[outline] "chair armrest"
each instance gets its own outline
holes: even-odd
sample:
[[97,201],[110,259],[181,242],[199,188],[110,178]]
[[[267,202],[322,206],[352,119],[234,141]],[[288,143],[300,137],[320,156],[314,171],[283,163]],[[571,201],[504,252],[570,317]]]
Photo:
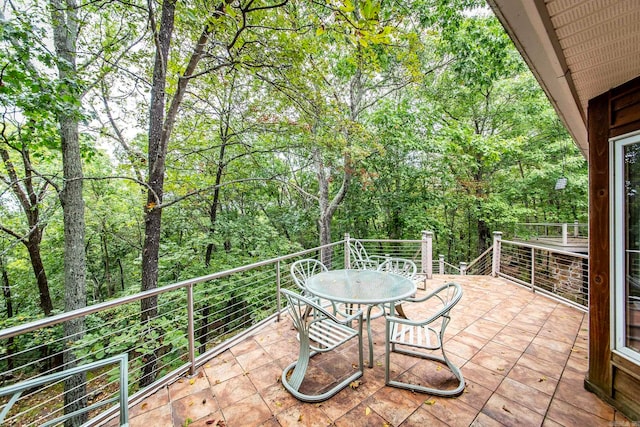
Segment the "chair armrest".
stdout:
[[391,322],[408,325],[413,326],[422,326],[431,323],[439,317],[440,315],[436,316],[433,316],[428,319],[414,320],[399,317],[391,316],[386,316],[386,321]]
[[443,312],[447,310],[446,306],[442,308],[444,309],[439,310],[428,318],[418,320],[414,320],[392,316],[386,316],[387,321],[402,324],[413,326],[423,326],[428,325],[432,323],[441,317],[445,317]]

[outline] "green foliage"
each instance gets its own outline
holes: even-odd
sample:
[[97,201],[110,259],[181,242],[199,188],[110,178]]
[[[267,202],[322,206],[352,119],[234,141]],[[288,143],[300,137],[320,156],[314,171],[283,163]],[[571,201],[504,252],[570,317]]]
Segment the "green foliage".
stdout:
[[[478,1],[416,0],[408,2],[350,1],[325,3],[291,1],[285,7],[244,13],[239,2],[228,4],[223,15],[214,15],[203,2],[178,3],[173,47],[169,60],[167,96],[171,100],[195,42],[205,29],[210,35],[204,56],[190,83],[175,124],[166,155],[158,286],[164,285],[317,246],[320,240],[321,190],[326,183],[329,203],[349,184],[330,221],[333,241],[348,233],[359,238],[418,239],[422,230],[434,231],[436,248],[451,264],[476,258],[490,232],[506,230],[519,222],[584,222],[587,218],[587,165],[496,19],[470,10],[485,4]],[[38,179],[60,186],[62,171],[55,113],[62,110],[85,118],[82,139],[86,180],[84,185],[89,304],[130,294],[139,290],[147,175],[148,83],[153,67],[153,41],[146,29],[146,10],[123,3],[83,5],[85,27],[80,41],[83,76],[60,83],[50,71],[57,61],[40,41],[51,37],[47,26],[35,12],[1,22],[0,31],[0,106],[5,117],[0,144],[28,147]],[[161,341],[160,366],[168,370],[183,362],[174,355],[185,347],[185,295],[160,301],[160,312],[152,327],[141,325],[136,303],[89,317],[79,356],[91,360],[127,351],[136,366]],[[209,307],[211,321],[228,323],[214,333],[211,343],[232,334],[235,329],[264,318],[273,308],[275,283],[238,289],[225,280],[194,287],[199,316]],[[25,249],[3,234],[0,257],[11,286],[15,318],[2,318],[2,328],[39,318],[34,279]],[[44,235],[41,249],[56,309],[63,307],[63,225],[55,191],[42,200]],[[5,186],[0,201],[0,225],[26,231],[23,214]],[[59,330],[15,341],[19,348],[48,344],[55,348]],[[560,175],[569,179],[566,190],[553,190]],[[226,313],[234,303],[245,310],[233,318]],[[63,94],[85,92],[80,105]],[[261,279],[248,274],[236,276],[250,285]],[[22,160],[14,149],[10,159],[18,165]],[[234,40],[235,33],[243,23],[249,24]],[[4,317],[8,301],[0,302]],[[4,182],[11,180],[3,169]]]

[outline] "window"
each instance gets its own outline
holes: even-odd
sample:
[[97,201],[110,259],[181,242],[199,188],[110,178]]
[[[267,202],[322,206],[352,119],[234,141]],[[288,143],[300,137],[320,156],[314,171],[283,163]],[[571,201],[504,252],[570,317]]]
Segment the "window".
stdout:
[[612,276],[614,281],[613,292],[615,333],[613,347],[616,352],[640,364],[640,132],[612,139],[614,152],[613,158],[614,184],[612,212],[613,224],[614,271]]

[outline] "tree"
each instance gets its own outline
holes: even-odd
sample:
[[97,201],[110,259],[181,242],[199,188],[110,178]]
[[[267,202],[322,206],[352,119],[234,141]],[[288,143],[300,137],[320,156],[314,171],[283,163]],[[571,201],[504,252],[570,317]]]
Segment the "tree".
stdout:
[[504,82],[510,79],[517,79],[524,70],[524,64],[495,18],[472,17],[464,19],[456,26],[454,33],[443,32],[442,45],[443,52],[455,56],[446,72],[441,75],[434,96],[441,114],[440,125],[442,129],[441,135],[447,147],[445,153],[450,160],[449,167],[462,193],[466,195],[467,220],[475,224],[475,249],[469,233],[469,249],[474,253],[481,253],[487,248],[491,238],[490,223],[492,219],[488,205],[492,201],[491,178],[511,157],[508,153],[513,149],[515,138],[508,130],[518,118],[512,109],[515,97]]
[[[145,238],[142,259],[142,291],[157,288],[159,251],[167,149],[189,83],[198,76],[207,74],[223,68],[245,64],[252,67],[258,67],[269,60],[256,45],[263,42],[263,33],[268,31],[274,19],[273,11],[283,7],[287,4],[287,0],[257,4],[253,0],[235,3],[225,1],[219,2],[213,11],[202,11],[201,32],[175,85],[175,92],[171,98],[165,115],[167,80],[171,42],[175,24],[177,1],[167,0],[162,2],[160,23],[156,24],[154,11],[150,10],[151,23],[155,48],[155,58],[151,88],[151,101],[149,111],[148,174],[147,183],[148,193],[145,208]],[[157,316],[157,297],[153,296],[141,300],[142,321],[146,322]],[[155,376],[155,355],[148,355],[144,374],[139,385],[145,386],[151,383]],[[200,63],[204,57],[205,63]]]
[[[56,113],[58,119],[62,154],[64,184],[61,190],[61,199],[64,215],[65,249],[64,253],[65,275],[65,311],[71,311],[86,306],[86,262],[84,250],[85,225],[84,214],[82,158],[81,154],[78,125],[79,117],[78,108],[81,97],[81,86],[78,80],[76,64],[77,40],[80,24],[77,13],[78,6],[74,0],[50,0],[51,22],[53,27],[54,45],[57,57],[58,76],[62,84],[58,88],[63,99],[69,99],[71,103],[70,108],[62,109]],[[65,413],[70,413],[86,406],[85,375],[75,375],[65,381]],[[79,318],[65,322],[64,329],[66,338],[72,341],[82,338],[85,329],[84,319]],[[88,413],[73,417],[64,423],[68,426],[75,426],[86,422]],[[66,351],[63,355],[65,366],[72,367],[76,365],[74,352]]]
[[[4,64],[0,76],[0,104],[2,108],[2,115],[0,123],[0,155],[6,173],[0,178],[10,190],[21,209],[26,220],[26,230],[0,224],[0,229],[27,248],[38,289],[41,310],[46,317],[52,313],[53,305],[46,273],[41,254],[41,244],[46,223],[42,215],[47,204],[46,197],[52,182],[38,171],[32,160],[33,152],[38,158],[51,156],[47,146],[52,147],[51,139],[56,138],[55,119],[48,105],[58,99],[55,93],[55,88],[51,82],[41,76],[34,63],[34,58],[42,58],[46,61],[52,61],[52,56],[34,43],[32,32],[38,29],[28,22],[13,21],[5,24],[0,31],[0,41],[4,48],[3,54],[0,58]],[[0,11],[0,20],[5,18]],[[16,167],[16,161],[20,166]]]

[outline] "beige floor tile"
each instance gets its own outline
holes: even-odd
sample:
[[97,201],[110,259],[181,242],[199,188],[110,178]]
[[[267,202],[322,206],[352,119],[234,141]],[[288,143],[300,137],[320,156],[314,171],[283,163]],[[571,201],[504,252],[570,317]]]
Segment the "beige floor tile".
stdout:
[[219,413],[219,408],[218,403],[209,389],[206,389],[189,395],[172,402],[172,415],[174,425],[182,426],[186,424],[191,425],[192,422],[199,420],[204,417],[214,416],[214,414]]
[[505,378],[496,391],[496,393],[519,404],[536,412],[541,415],[545,414],[551,401],[551,396],[510,378]]
[[609,421],[605,420],[563,401],[558,399],[554,399],[551,404],[547,414],[547,418],[565,427],[585,427],[608,426],[612,425]]
[[493,394],[481,412],[506,426],[538,426],[542,424],[544,416],[509,399],[503,397],[498,394]]
[[280,425],[284,427],[291,426],[320,427],[325,427],[331,424],[331,420],[323,413],[321,409],[314,405],[297,404],[279,413],[276,418]]
[[480,413],[472,423],[470,426],[473,427],[502,427],[505,425],[484,414],[485,413]]
[[205,389],[209,387],[209,382],[201,369],[193,378],[182,378],[172,384],[168,388],[169,396],[172,402],[173,401]]
[[[412,395],[412,393],[404,390],[400,390],[392,387],[385,387],[363,401],[363,404],[367,405],[389,423],[396,426],[400,424],[419,407],[424,396],[418,393]],[[416,395],[420,395],[420,399],[416,401]]]
[[236,403],[256,393],[257,391],[249,378],[249,375],[239,375],[215,385],[210,388],[212,392],[219,404],[223,409]]
[[517,365],[508,373],[508,378],[519,382],[544,393],[550,396],[554,394],[558,383],[558,379],[549,377],[525,366]]
[[[258,426],[273,427],[293,425],[381,426],[385,424],[397,426],[492,426],[513,425],[576,426],[607,425],[614,420],[623,422],[629,421],[583,388],[583,382],[588,364],[588,323],[584,313],[499,279],[483,276],[446,276],[429,282],[429,289],[447,281],[459,281],[464,287],[464,298],[452,314],[453,319],[445,338],[445,346],[452,361],[460,366],[466,382],[464,393],[454,398],[440,398],[384,385],[384,319],[373,319],[374,368],[367,368],[358,383],[344,389],[327,401],[319,403],[302,403],[289,394],[280,383],[282,369],[297,358],[299,344],[291,322],[285,315],[280,323],[273,322],[206,363],[195,378],[185,378],[161,390],[130,410],[130,425],[147,427],[181,425],[189,418],[194,426]],[[341,372],[351,371],[358,349],[355,343],[330,354],[315,357],[305,384],[312,389],[326,387]],[[394,354],[391,361],[391,375],[420,383],[431,382],[447,384],[452,377],[446,368],[439,369],[417,358]],[[411,308],[420,318],[429,315],[426,307],[419,306]],[[365,332],[365,360],[368,345]]]
[[273,416],[269,408],[264,402],[260,395],[257,393],[221,410],[228,426],[237,426],[250,427],[259,426],[269,420]]
[[144,401],[129,409],[129,418],[133,418],[141,414],[157,408],[161,406],[169,404],[169,395],[167,387],[164,387],[149,397],[144,400]]
[[138,427],[161,426],[173,426],[171,408],[169,404],[166,404],[135,417],[130,418],[129,423],[129,427]]
[[[451,425],[444,422],[437,418],[431,413],[421,407],[419,408],[404,421],[401,425],[401,427],[422,427],[426,426],[441,427],[446,427]],[[381,425],[380,423],[375,426]]]
[[428,397],[425,402],[421,407],[422,410],[427,412],[446,424],[453,427],[466,427],[470,425],[480,411],[470,406],[459,399],[439,397]]

